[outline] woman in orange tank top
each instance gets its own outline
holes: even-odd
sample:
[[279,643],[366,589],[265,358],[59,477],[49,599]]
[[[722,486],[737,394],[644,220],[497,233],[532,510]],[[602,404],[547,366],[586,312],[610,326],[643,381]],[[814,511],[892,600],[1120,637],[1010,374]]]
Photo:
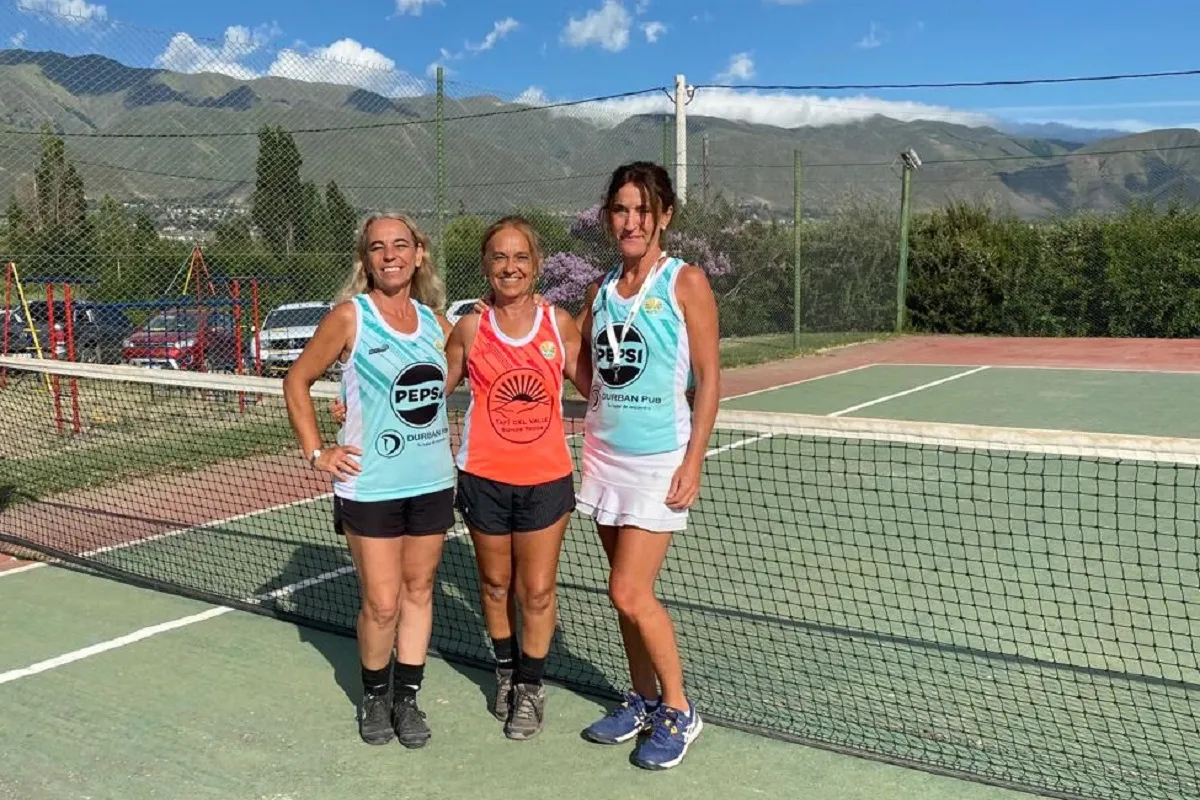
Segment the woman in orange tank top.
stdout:
[[[582,338],[569,312],[538,301],[533,294],[542,263],[537,237],[530,224],[518,217],[506,217],[489,228],[482,241],[482,266],[492,290],[489,305],[460,319],[447,339],[446,351],[451,382],[465,374],[471,393],[457,460],[459,471],[456,504],[470,531],[480,574],[483,615],[496,658],[497,689],[492,708],[510,739],[530,739],[543,729],[545,697],[542,674],[556,622],[556,575],[562,539],[575,502],[572,461],[563,425],[561,402],[564,376],[586,397],[590,388],[590,369],[577,370]],[[519,648],[514,638],[517,608],[523,620]]]

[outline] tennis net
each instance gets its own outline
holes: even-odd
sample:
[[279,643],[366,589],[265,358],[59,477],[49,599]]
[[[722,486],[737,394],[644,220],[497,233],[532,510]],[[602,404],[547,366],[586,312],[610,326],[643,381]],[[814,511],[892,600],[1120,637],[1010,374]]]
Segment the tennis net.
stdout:
[[[1179,798],[1200,796],[1200,538],[1200,441],[744,412],[722,411],[706,462],[702,494],[686,533],[676,538],[657,586],[676,623],[691,693],[708,718],[730,726],[919,768],[1054,796],[1086,798]],[[359,590],[346,548],[332,530],[330,485],[298,458],[278,380],[0,357],[0,540],[119,579],[353,635]],[[590,522],[574,517],[559,566],[560,622],[547,668],[553,680],[609,697],[627,682],[618,629],[608,602],[606,561]],[[446,659],[488,667],[490,660],[470,539],[460,525],[448,537],[436,589],[434,647]],[[336,434],[327,406],[338,386],[321,382],[313,389],[326,442]],[[567,403],[568,427],[578,457],[583,405]],[[462,397],[452,397],[452,419],[461,420]]]

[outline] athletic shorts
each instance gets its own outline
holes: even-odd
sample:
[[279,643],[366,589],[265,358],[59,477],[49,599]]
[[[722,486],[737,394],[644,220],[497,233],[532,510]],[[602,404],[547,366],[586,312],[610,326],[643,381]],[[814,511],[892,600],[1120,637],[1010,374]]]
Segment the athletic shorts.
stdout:
[[443,534],[454,526],[454,489],[442,490],[406,498],[377,501],[357,501],[334,496],[334,527],[339,535],[345,535],[347,527],[356,534],[372,538],[389,538]]
[[577,508],[600,525],[618,527],[635,527],[651,532],[673,532],[686,530],[690,511],[671,509],[665,502],[675,472],[682,462],[686,447],[671,452],[648,455],[617,454],[585,441],[582,457],[582,476]]
[[544,483],[527,486],[514,485],[491,480],[459,471],[456,505],[466,523],[479,532],[494,535],[535,531],[546,528],[575,509],[575,495],[572,475]]

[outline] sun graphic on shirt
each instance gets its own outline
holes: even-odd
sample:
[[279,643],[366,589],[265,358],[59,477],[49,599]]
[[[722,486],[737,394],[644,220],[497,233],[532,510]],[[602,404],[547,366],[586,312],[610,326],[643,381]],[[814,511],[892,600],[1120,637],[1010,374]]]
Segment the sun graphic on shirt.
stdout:
[[528,442],[538,439],[550,425],[552,401],[546,385],[546,378],[536,370],[523,368],[511,371],[496,381],[489,392],[487,406],[489,418],[496,432],[504,439],[515,442]]

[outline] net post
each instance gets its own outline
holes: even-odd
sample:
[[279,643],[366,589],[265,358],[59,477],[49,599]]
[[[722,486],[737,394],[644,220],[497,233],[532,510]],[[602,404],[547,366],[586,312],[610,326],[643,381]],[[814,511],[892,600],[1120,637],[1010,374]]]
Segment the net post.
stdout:
[[[64,313],[65,319],[64,323],[66,339],[66,354],[68,362],[76,362],[76,355],[73,320],[74,316],[72,289],[70,282],[64,282],[63,288],[64,294]],[[72,406],[72,424],[73,432],[77,434],[81,432],[80,411],[78,392],[78,379],[72,376],[69,382]]]
[[[11,288],[13,265],[11,261],[5,264],[5,285],[3,331],[3,344],[1,353],[7,357],[9,351],[11,316]],[[7,388],[7,367],[0,368],[0,389]]]
[[[53,281],[46,283],[46,289],[48,341],[49,360],[57,360],[57,343],[54,331],[55,326],[54,301],[55,294]],[[59,375],[55,374],[51,379],[53,402],[55,413],[56,428],[60,435],[63,431],[64,423],[62,410]]]
[[[240,290],[239,281],[235,278],[231,284],[231,294],[233,306],[234,328],[235,370],[238,375],[243,374],[242,344],[241,317]],[[238,392],[239,412],[245,413],[245,392]]]
[[793,347],[799,350],[803,323],[801,264],[802,235],[801,230],[802,195],[801,185],[802,169],[802,155],[798,148],[794,153],[793,202]]

